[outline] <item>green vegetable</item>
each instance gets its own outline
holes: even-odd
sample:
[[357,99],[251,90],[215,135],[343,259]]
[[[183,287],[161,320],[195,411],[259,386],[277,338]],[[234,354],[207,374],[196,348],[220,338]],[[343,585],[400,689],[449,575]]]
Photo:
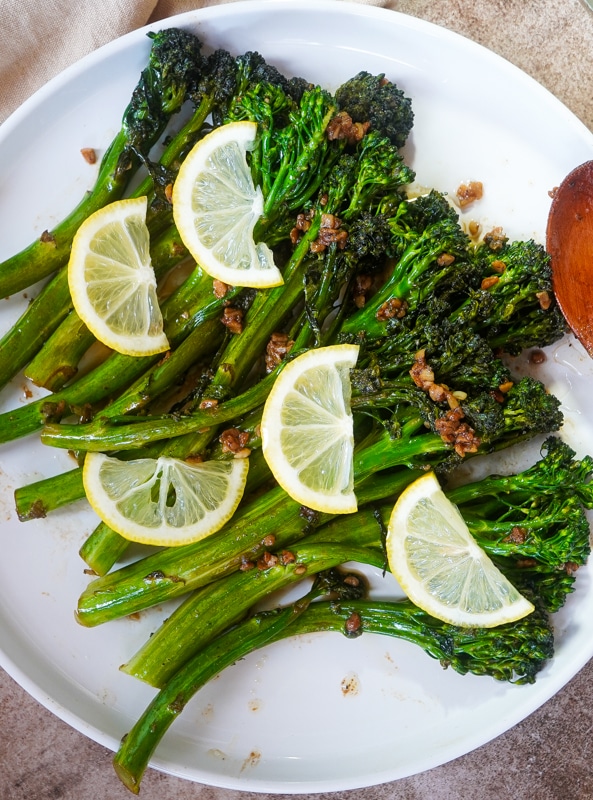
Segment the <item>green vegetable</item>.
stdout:
[[[276,487],[245,502],[236,512],[232,521],[207,539],[179,547],[163,549],[91,581],[78,600],[77,621],[86,626],[95,626],[185,594],[220,577],[234,572],[247,562],[255,562],[266,550],[269,535],[274,538],[274,548],[280,548],[294,544],[309,534],[323,521],[328,518],[323,515],[309,514],[279,488]],[[359,487],[359,499],[362,504],[395,494],[419,474],[411,469],[392,474],[379,475]]]
[[315,598],[324,594],[329,594],[338,599],[351,597],[360,594],[348,581],[348,576],[331,573],[326,576],[321,575],[306,596],[285,608],[253,616],[209,646],[206,658],[186,669],[158,697],[158,703],[154,703],[124,741],[113,762],[116,772],[126,787],[137,794],[143,773],[160,739],[194,693],[224,668],[229,666],[255,649],[281,637],[282,632],[293,624]]
[[411,100],[393,83],[387,80],[383,74],[375,75],[362,71],[344,83],[336,92],[336,100],[341,110],[347,112],[356,123],[370,123],[370,129],[388,137],[396,147],[403,147],[413,126],[414,118]]
[[[301,537],[303,528],[298,505],[276,486],[264,494],[258,494],[238,511],[230,522],[206,541],[180,547],[167,548],[91,582],[80,597],[77,614],[81,624],[92,626],[135,612],[186,593],[217,576],[237,568],[241,562],[241,553],[260,553],[263,539],[271,533],[284,545]],[[360,495],[360,489],[368,480],[372,485],[381,486],[381,473],[398,466],[421,467],[430,464],[450,469],[450,446],[438,435],[426,430],[418,413],[404,420],[404,412],[400,412],[398,435],[381,426],[369,432],[363,446],[355,450],[354,461],[355,486]],[[522,425],[516,433],[516,441],[522,441],[526,433]],[[542,392],[539,402],[550,396]],[[399,473],[395,472],[392,479],[399,480]],[[390,480],[390,473],[386,472],[385,481]],[[210,552],[211,545],[217,549]]]
[[172,115],[179,111],[198,76],[201,65],[201,42],[189,33],[173,28],[150,34],[152,41],[148,64],[141,76],[122,118],[121,128],[103,157],[95,186],[72,212],[47,235],[32,243],[29,247],[0,264],[0,296],[5,297],[28,287],[60,268],[68,259],[73,236],[83,220],[96,210],[121,196],[141,159],[147,157],[152,146],[163,132]]
[[[66,270],[62,270],[51,279],[46,288],[30,305],[19,321],[0,342],[0,353],[6,352],[5,368],[0,373],[0,383],[5,382],[16,370],[26,366],[25,375],[34,383],[56,393],[76,377],[81,359],[96,340],[72,308]],[[150,256],[156,279],[160,281],[175,267],[181,264],[188,256],[175,227],[171,226],[160,235],[152,238]],[[40,330],[40,320],[46,314],[48,319],[48,330],[53,332],[47,340]],[[16,359],[12,352],[18,348],[19,355]],[[36,329],[40,333],[35,336]]]
[[[113,353],[98,366],[61,390],[24,406],[0,414],[0,442],[8,442],[39,430],[46,422],[58,420],[82,408],[102,401],[129,387],[132,382],[143,377],[150,383],[149,370],[161,361],[161,356],[136,357]],[[195,358],[199,358],[216,348],[218,342],[217,333],[220,329],[219,319],[225,302],[223,298],[215,298],[211,293],[211,279],[197,266],[181,287],[162,304],[162,310],[165,330],[173,349],[198,327],[202,326],[202,334],[196,343]]]
[[[562,427],[560,401],[533,377],[516,378],[503,355],[553,343],[564,333],[565,323],[553,297],[549,258],[536,242],[512,242],[495,230],[477,243],[469,238],[448,198],[436,190],[419,197],[407,196],[415,176],[400,152],[414,121],[410,100],[384,76],[361,72],[332,93],[301,78],[288,79],[256,52],[234,56],[222,49],[203,57],[199,40],[175,29],[155,35],[149,63],[100,172],[98,188],[55,232],[57,254],[49,259],[40,243],[0,268],[0,290],[13,266],[31,257],[30,280],[57,272],[20,321],[0,342],[1,384],[25,366],[28,377],[52,390],[48,397],[0,415],[0,443],[41,430],[43,443],[73,450],[82,464],[86,451],[104,451],[124,459],[134,456],[229,458],[222,434],[231,427],[246,438],[251,460],[246,492],[235,515],[220,531],[197,543],[141,555],[117,569],[128,542],[101,522],[83,545],[80,555],[97,574],[78,599],[77,620],[91,627],[179,597],[184,602],[123,669],[162,689],[115,756],[116,770],[128,787],[137,792],[144,769],[163,733],[205,681],[250,651],[287,635],[319,630],[384,633],[414,642],[446,667],[529,684],[554,650],[549,614],[562,606],[591,550],[586,509],[593,507],[590,457],[577,460],[571,448],[550,435]],[[237,119],[257,122],[257,138],[247,160],[255,182],[263,189],[264,209],[254,236],[272,247],[285,284],[259,291],[214,285],[198,264],[161,307],[171,350],[163,357],[133,358],[113,353],[86,373],[79,372],[80,361],[94,340],[71,309],[64,264],[75,228],[90,211],[122,193],[127,179],[140,164],[145,172],[133,192],[149,195],[148,220],[158,278],[186,254],[171,223],[170,186],[186,153],[210,128]],[[398,494],[427,468],[436,470],[444,483],[462,461],[521,443],[538,435],[546,437],[539,462],[517,475],[494,476],[448,490],[478,542],[515,585],[535,602],[535,612],[522,621],[490,631],[457,629],[433,619],[407,601],[377,602],[362,597],[364,586],[336,569],[349,560],[386,570],[383,542],[389,513]],[[351,373],[355,487],[360,508],[355,514],[334,518],[300,507],[275,484],[261,452],[259,421],[270,389],[286,362],[309,348],[344,342],[359,344],[359,361]],[[15,491],[19,518],[38,518],[82,496],[81,467]],[[263,614],[254,612],[255,605],[306,576],[315,578],[313,589],[295,604]],[[186,111],[178,131],[170,129],[156,162],[151,149],[181,103]],[[220,321],[229,310],[241,317],[240,333],[231,333]]]
[[[593,504],[593,461],[588,457],[578,461],[573,451],[558,439],[549,438],[543,447],[541,459],[533,466],[517,474],[488,477],[447,492],[450,500],[457,502],[472,535],[506,575],[514,578],[522,590],[549,611],[557,611],[571,590],[576,569],[586,561],[590,552],[589,533],[585,512]],[[287,550],[270,549],[279,561],[272,569],[273,559],[258,562],[259,570],[222,576],[190,595],[122,669],[156,686],[162,686],[191,657],[215,635],[240,619],[262,596],[262,583],[269,581],[276,591],[294,581],[294,571],[282,569]],[[289,547],[289,553],[308,575],[316,571],[315,563],[320,554],[336,558],[336,548],[343,548],[334,565],[352,561],[381,566],[385,559],[381,554],[383,533],[386,529],[393,506],[393,502],[369,505],[355,514],[337,518],[320,525],[301,542]]]
[[157,694],[133,728],[127,733],[114,757],[114,767],[123,784],[134,793],[138,793],[143,774],[162,737],[196,692],[221,671],[262,646],[286,637],[325,631],[339,632],[351,639],[367,632],[391,636],[416,644],[432,657],[461,674],[471,673],[520,684],[533,683],[538,672],[553,655],[553,636],[547,615],[540,609],[522,620],[493,629],[462,629],[435,620],[408,601],[334,600],[310,603],[307,595],[303,600],[280,609],[253,615],[214,640],[182,667]]
[[573,449],[556,437],[549,437],[542,446],[542,458],[533,466],[516,475],[496,475],[450,491],[449,499],[459,504],[470,531],[480,545],[520,589],[536,594],[548,611],[557,611],[564,603],[567,595],[573,591],[577,570],[587,562],[591,550],[590,527],[585,510],[593,508],[593,460],[588,456],[577,460]]

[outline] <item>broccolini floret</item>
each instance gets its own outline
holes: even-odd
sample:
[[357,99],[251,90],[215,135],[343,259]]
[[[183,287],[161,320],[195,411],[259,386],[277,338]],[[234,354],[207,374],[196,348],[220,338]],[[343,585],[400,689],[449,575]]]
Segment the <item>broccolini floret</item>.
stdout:
[[[479,481],[450,491],[449,498],[460,506],[470,530],[477,540],[491,555],[526,559],[553,569],[567,571],[569,575],[586,562],[591,550],[589,524],[584,510],[593,508],[593,460],[589,455],[577,460],[575,451],[558,437],[548,437],[542,445],[540,459],[532,466],[519,473],[510,475],[492,475]],[[533,567],[535,563],[521,562],[526,566]]]
[[560,339],[567,331],[566,323],[554,298],[552,284],[552,275],[549,256],[541,245],[532,240],[507,242],[493,251],[485,242],[476,249],[476,260],[482,272],[483,280],[482,288],[491,295],[493,302],[488,314],[483,314],[483,325],[489,327],[488,337],[493,347],[515,355],[528,348],[546,346]]
[[204,66],[204,60],[201,54],[202,45],[200,40],[192,34],[180,29],[173,28],[147,34],[152,41],[148,65],[143,71],[127,108],[123,115],[122,126],[128,140],[128,146],[145,157],[168,122],[171,115],[179,111],[194,89],[201,76]]
[[436,194],[430,195],[430,212],[425,214],[423,200],[402,200],[395,214],[390,218],[391,240],[387,253],[395,262],[390,277],[362,309],[352,314],[344,323],[343,332],[350,333],[356,330],[364,330],[367,336],[376,338],[387,334],[396,315],[389,313],[389,307],[395,303],[407,313],[407,309],[414,308],[436,292],[436,286],[441,280],[459,272],[460,266],[470,260],[468,236],[462,229],[457,215],[452,212],[448,203]]
[[370,123],[370,129],[388,138],[397,147],[403,147],[413,127],[414,117],[411,101],[397,85],[388,81],[384,74],[374,75],[365,71],[361,71],[338,88],[335,94],[336,100],[341,110],[346,111],[355,123]]

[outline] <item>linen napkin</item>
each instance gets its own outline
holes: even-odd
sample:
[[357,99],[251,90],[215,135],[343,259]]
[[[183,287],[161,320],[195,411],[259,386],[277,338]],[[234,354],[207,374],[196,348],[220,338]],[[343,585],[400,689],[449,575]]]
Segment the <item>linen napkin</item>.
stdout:
[[[0,87],[0,124],[26,99],[55,75],[90,52],[118,37],[151,22],[162,20],[175,14],[198,8],[240,0],[99,0],[82,0],[1,0]],[[343,0],[378,6],[388,6],[388,0]]]

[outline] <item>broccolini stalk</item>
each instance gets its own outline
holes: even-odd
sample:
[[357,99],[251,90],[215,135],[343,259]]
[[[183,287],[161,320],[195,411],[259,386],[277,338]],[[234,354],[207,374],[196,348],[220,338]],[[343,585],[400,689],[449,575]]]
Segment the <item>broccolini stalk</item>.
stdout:
[[189,119],[178,132],[171,136],[156,164],[148,158],[143,158],[149,174],[135,191],[136,196],[152,193],[156,195],[149,209],[149,217],[154,220],[170,210],[170,201],[167,195],[167,187],[174,181],[179,165],[196,142],[211,129],[227,121],[228,108],[264,83],[272,91],[285,97],[287,102],[293,100],[288,93],[291,89],[291,83],[273,66],[267,63],[261,54],[251,52],[235,57],[223,49],[218,49],[202,60],[196,80],[188,90],[188,95],[194,109]]
[[484,242],[478,247],[476,258],[483,275],[483,283],[493,300],[491,311],[481,322],[478,331],[483,326],[488,328],[488,340],[494,349],[500,348],[513,355],[518,355],[521,351],[531,347],[541,347],[551,344],[563,336],[568,329],[553,294],[550,259],[543,246],[532,241],[501,242],[496,236],[493,241],[487,235]]
[[36,385],[52,392],[57,392],[76,376],[81,360],[95,341],[95,337],[90,332],[75,310],[71,309],[66,317],[53,332],[37,352],[25,369],[25,376]]
[[589,523],[585,511],[593,506],[593,460],[588,456],[576,460],[574,451],[557,437],[549,437],[542,446],[542,457],[535,465],[515,475],[494,475],[472,484],[455,488],[448,493],[450,500],[458,504],[472,534],[481,546],[521,591],[526,590],[537,596],[549,611],[555,611],[563,605],[567,595],[573,591],[577,569],[588,561],[591,548]]
[[521,620],[492,629],[458,628],[434,619],[408,601],[343,600],[337,601],[311,602],[297,618],[292,606],[251,616],[213,641],[184,665],[155,697],[136,724],[123,738],[113,763],[119,778],[133,793],[138,793],[143,774],[162,737],[196,692],[224,669],[262,646],[289,636],[334,631],[353,638],[365,633],[384,634],[416,644],[445,668],[451,668],[463,675],[469,673],[519,684],[534,683],[537,674],[553,655],[554,649],[553,633],[546,613],[537,607],[534,612]]
[[124,538],[102,521],[86,539],[79,550],[80,557],[97,576],[105,576],[119,560],[124,556],[130,545],[130,541]]
[[[211,641],[243,618],[255,604],[274,592],[288,587],[320,572],[350,561],[369,564],[381,569],[384,565],[384,556],[380,549],[365,547],[364,537],[359,530],[356,543],[348,542],[315,541],[316,536],[276,554],[269,554],[270,567],[232,573],[192,593],[135,655],[130,661],[121,667],[123,671],[160,688],[191,658]],[[369,539],[374,542],[378,539],[374,530]]]
[[268,643],[295,620],[297,614],[304,604],[293,607],[288,607],[277,613],[252,617],[235,629],[232,636],[228,634],[214,641],[191,671],[190,665],[164,690],[158,695],[159,703],[153,703],[126,736],[114,758],[113,762],[116,773],[122,782],[131,792],[138,794],[143,774],[160,740],[196,691],[224,669],[247,655],[251,651]]
[[363,307],[349,316],[343,323],[342,332],[349,335],[363,330],[368,338],[377,339],[387,333],[391,319],[398,317],[394,314],[388,315],[380,313],[387,303],[398,302],[403,317],[408,308],[414,308],[433,293],[440,280],[460,270],[460,265],[469,263],[469,238],[462,229],[457,213],[440,193],[432,192],[413,201],[402,200],[395,214],[389,221],[391,232],[390,252],[396,260],[390,278]]
[[23,522],[35,519],[45,518],[47,514],[54,510],[84,497],[84,489],[82,483],[82,476],[80,468],[75,468],[66,472],[17,488],[14,493],[16,510],[19,520]]
[[362,70],[343,84],[337,89],[335,96],[341,110],[347,112],[355,123],[370,123],[371,130],[379,132],[381,136],[387,137],[396,147],[401,148],[405,144],[413,126],[414,118],[411,101],[397,85],[387,80],[384,74],[374,75]]
[[65,320],[73,308],[69,294],[66,272],[63,270],[46,284],[28,306],[17,321],[0,339],[0,389],[5,387],[11,379],[17,375],[42,348],[44,344],[60,324]]
[[212,642],[200,663],[177,677],[168,687],[166,698],[164,691],[158,696],[163,705],[155,702],[124,739],[113,761],[116,772],[126,787],[138,794],[142,776],[158,743],[168,728],[195,692],[224,668],[239,660],[253,650],[276,638],[304,612],[312,600],[320,596],[329,595],[337,600],[360,596],[360,591],[348,582],[348,576],[332,572],[328,575],[319,575],[310,591],[304,596],[289,606],[256,615],[241,623],[230,637],[226,634]]
[[554,613],[563,607],[568,597],[575,589],[576,565],[567,564],[564,569],[548,566],[540,562],[528,558],[492,556],[492,560],[513,584],[523,595],[537,598],[543,609],[550,613]]
[[[235,571],[245,562],[255,562],[266,550],[266,537],[273,535],[275,539],[274,547],[281,548],[306,536],[327,516],[313,514],[310,521],[297,503],[289,498],[280,488],[276,487],[254,498],[237,511],[232,521],[208,538],[189,545],[167,548],[91,581],[79,598],[77,618],[82,624],[91,627],[185,594],[218,578]],[[415,469],[396,470],[393,474],[378,474],[357,487],[358,497],[361,504],[395,494],[420,474]]]
[[466,521],[471,533],[481,546],[493,556],[513,556],[522,559],[531,559],[555,569],[567,569],[572,573],[587,561],[590,554],[590,528],[584,510],[576,496],[553,498],[545,502],[545,498],[537,497],[530,508],[512,507],[511,497],[506,515],[495,519],[483,518],[478,514],[465,510]]
[[362,212],[374,211],[386,198],[395,199],[401,194],[401,188],[413,182],[416,174],[405,162],[400,153],[388,139],[375,130],[371,131],[363,137],[358,147],[358,156],[361,166],[347,206],[340,211],[341,218],[348,222],[359,217]]
[[463,485],[449,491],[449,496],[452,502],[471,508],[472,503],[482,506],[491,499],[499,505],[499,510],[504,510],[504,505],[510,510],[518,508],[518,503],[527,507],[535,495],[556,496],[560,490],[566,496],[575,496],[588,509],[593,508],[593,484],[590,479],[593,472],[593,460],[590,455],[577,460],[575,451],[565,442],[554,436],[546,438],[540,449],[541,457],[533,466],[519,473],[507,475],[491,475],[477,482]]
[[[450,451],[450,457],[446,459],[449,469],[465,457],[475,454],[493,452],[530,439],[539,434],[547,434],[557,431],[562,426],[563,418],[558,399],[547,391],[540,381],[527,377],[510,387],[501,402],[493,398],[487,391],[473,399],[467,399],[451,410],[444,411],[441,404],[423,398],[415,402],[411,390],[406,386],[386,395],[381,390],[375,391],[371,383],[368,389],[352,396],[351,403],[353,412],[365,412],[378,418],[382,408],[386,408],[387,416],[376,430],[378,434],[373,443],[355,453],[355,471],[362,475],[373,469],[372,458],[390,463],[397,458],[400,464],[432,456],[443,458],[443,452]],[[411,436],[406,427],[411,425],[414,434],[423,424],[432,431]]]
[[148,418],[123,416],[126,412],[140,408],[140,401],[144,396],[142,388],[144,383],[149,387],[151,380],[142,378],[137,391],[138,399],[134,404],[128,399],[132,394],[131,390],[103,411],[99,412],[92,422],[84,425],[47,424],[42,431],[42,442],[66,449],[80,449],[86,451],[123,451],[140,447],[152,443],[199,432],[207,428],[217,428],[220,424],[237,419],[263,405],[268,394],[283,366],[282,362],[276,370],[265,377],[241,394],[211,407],[199,409],[187,416],[178,418],[174,415],[168,415],[161,418]]
[[[237,568],[242,554],[253,548],[254,558],[261,552],[261,542],[270,532],[277,536],[279,546],[295,540],[302,528],[298,515],[298,506],[278,487],[256,498],[217,533],[202,543],[164,550],[92,582],[81,595],[78,606],[78,619],[83,624],[91,626],[138,611],[172,597],[182,595],[220,575]],[[367,481],[378,487],[380,472],[398,466],[422,468],[431,465],[443,469],[450,468],[460,461],[460,457],[452,454],[452,444],[439,435],[425,430],[423,418],[409,409],[401,410],[392,417],[391,425],[379,426],[365,438],[354,454],[354,476],[357,496]],[[534,381],[530,391],[521,391],[521,383],[509,391],[507,401],[500,406],[499,446],[506,446],[534,435],[538,432],[550,432],[552,423],[557,421],[558,401]],[[513,397],[516,391],[521,404],[528,398],[529,404],[518,413]],[[483,451],[478,446],[475,452],[488,452],[498,445],[489,441]],[[212,545],[218,549],[206,553],[201,550]]]
[[128,145],[128,135],[121,129],[106,151],[102,159],[94,188],[69,215],[50,232],[44,234],[24,249],[0,263],[0,296],[7,297],[23,290],[58,270],[66,264],[69,257],[72,240],[80,224],[92,213],[108,203],[121,197],[139,161],[133,156],[122,170],[121,158]]
[[284,272],[285,282],[282,286],[258,292],[244,319],[244,327],[240,335],[233,337],[219,359],[219,365],[203,395],[207,399],[220,400],[229,394],[234,387],[240,386],[260,358],[271,335],[279,326],[301,295],[306,265],[304,260],[310,244],[315,239],[319,229],[320,215],[294,251]]
[[[335,156],[327,158],[333,147],[327,136],[327,127],[337,110],[331,94],[318,87],[303,92],[298,108],[290,111],[288,123],[272,136],[264,134],[266,162],[261,164],[262,178],[262,190],[264,194],[264,208],[262,218],[257,223],[254,235],[257,241],[285,208],[292,210],[300,210],[314,197],[332,165]],[[340,148],[334,147],[337,154]]]
[[[57,420],[83,406],[96,403],[110,397],[128,386],[154,364],[160,361],[162,356],[133,357],[113,352],[106,360],[94,369],[60,391],[16,409],[0,414],[0,442],[10,441],[38,430],[47,422]],[[162,307],[165,330],[173,347],[178,346],[195,327],[203,325],[203,335],[198,343],[201,349],[194,354],[197,359],[210,351],[217,343],[211,334],[217,331],[225,298],[212,298],[212,281],[198,266],[180,288],[166,300]]]
[[[73,310],[69,292],[67,273],[64,269],[53,277],[39,296],[32,302],[19,321],[0,341],[0,355],[5,352],[11,356],[0,362],[5,365],[0,370],[0,387],[21,368],[26,366],[25,375],[37,385],[57,392],[76,375],[80,359],[94,342],[95,338]],[[161,280],[169,270],[181,262],[187,253],[175,228],[171,227],[151,243],[150,256],[156,279]],[[41,327],[41,321],[46,318],[47,322]],[[48,339],[47,334],[52,331],[52,335]]]
[[[265,549],[263,541],[268,534],[275,533],[278,547],[297,537],[308,527],[305,519],[299,517],[299,505],[287,499],[281,489],[268,491],[256,501],[235,512],[233,520],[218,532],[196,543],[162,550],[93,580],[83,592],[78,602],[77,619],[83,625],[92,627],[171,598],[182,595],[238,568],[245,559],[257,559]],[[142,597],[133,597],[139,592]]]
[[[79,554],[93,572],[99,576],[105,576],[121,558],[128,548],[130,542],[105,524],[101,522],[87,538],[80,549]],[[269,480],[269,471],[260,450],[251,454],[247,482],[242,503],[246,503],[251,492],[258,489],[265,481]],[[81,492],[84,493],[81,480]]]
[[148,64],[142,73],[128,106],[123,115],[121,128],[103,157],[95,186],[72,212],[47,235],[42,237],[17,254],[0,264],[0,296],[5,297],[28,287],[60,268],[68,259],[73,236],[83,220],[99,208],[120,197],[139,163],[138,153],[147,156],[152,146],[163,132],[171,116],[178,111],[188,97],[188,91],[197,80],[201,66],[201,44],[197,38],[187,32],[172,28],[148,35],[152,40]]
[[352,627],[360,622],[358,633],[378,633],[402,639],[418,645],[429,655],[438,660],[444,668],[451,668],[463,675],[469,673],[518,684],[530,684],[535,682],[537,674],[554,654],[553,633],[548,615],[537,603],[534,612],[518,621],[489,629],[455,627],[435,619],[408,601],[380,601],[364,600],[338,603],[319,602],[311,606],[311,614],[286,635],[295,635],[317,631],[336,631],[349,635]]
[[349,315],[342,326],[343,334],[353,335],[362,330],[369,341],[388,336],[397,348],[405,347],[409,337],[427,327],[422,346],[439,339],[438,331],[445,319],[452,329],[471,331],[485,339],[492,350],[516,354],[526,348],[551,344],[565,333],[565,322],[553,298],[549,260],[543,248],[532,241],[508,243],[489,233],[479,245],[473,245],[460,227],[457,213],[439,192],[433,191],[417,199],[402,201],[387,220],[391,230],[391,239],[385,249],[396,262],[391,277],[361,309]]

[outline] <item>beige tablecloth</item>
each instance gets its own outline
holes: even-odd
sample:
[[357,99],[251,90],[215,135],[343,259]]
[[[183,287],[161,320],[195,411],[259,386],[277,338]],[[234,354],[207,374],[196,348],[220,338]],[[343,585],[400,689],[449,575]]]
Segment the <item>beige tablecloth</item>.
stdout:
[[[93,50],[118,37],[150,22],[160,20],[189,10],[236,0],[98,0],[14,0],[0,0],[0,123],[37,89],[65,68]],[[369,5],[384,6],[390,5],[387,0],[355,0]]]

